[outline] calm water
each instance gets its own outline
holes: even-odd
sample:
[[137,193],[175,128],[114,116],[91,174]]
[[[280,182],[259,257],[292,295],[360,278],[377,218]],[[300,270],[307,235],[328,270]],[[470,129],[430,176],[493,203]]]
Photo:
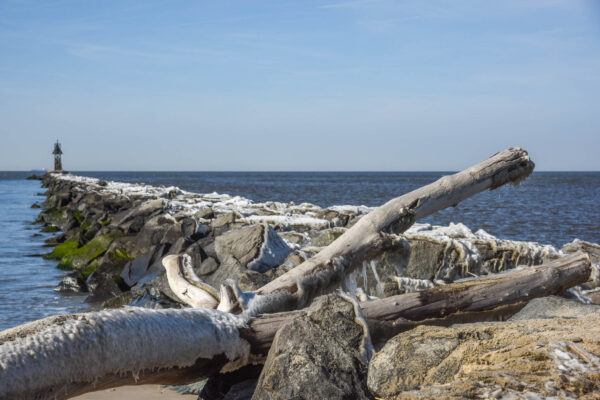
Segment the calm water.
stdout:
[[39,181],[15,180],[20,174],[0,172],[0,330],[52,315],[82,311],[88,308],[83,302],[84,296],[63,296],[53,290],[65,273],[57,269],[55,261],[47,261],[36,255],[48,252],[49,248],[43,247],[44,241],[50,234],[39,233],[39,226],[31,225],[40,210],[29,208],[33,203],[43,201],[45,197],[35,195],[41,191]]
[[[505,187],[483,193],[465,201],[455,208],[447,209],[428,218],[425,222],[436,224],[462,222],[474,230],[481,228],[499,237],[520,240],[536,241],[560,246],[577,238],[600,243],[600,172],[537,172],[518,188]],[[178,186],[183,189],[196,192],[218,192],[244,196],[256,201],[310,202],[322,206],[349,204],[379,205],[392,198],[431,182],[446,174],[441,172],[359,172],[329,173],[249,172],[86,172],[76,172],[76,174],[124,182],[142,182],[153,185]],[[42,247],[45,236],[32,237],[38,231],[38,227],[31,225],[39,210],[29,208],[32,203],[43,201],[43,197],[35,195],[41,191],[38,181],[23,180],[29,173],[0,173],[0,330],[49,315],[79,311],[86,308],[80,296],[60,296],[52,290],[63,274],[55,268],[55,263],[28,256],[48,251]]]

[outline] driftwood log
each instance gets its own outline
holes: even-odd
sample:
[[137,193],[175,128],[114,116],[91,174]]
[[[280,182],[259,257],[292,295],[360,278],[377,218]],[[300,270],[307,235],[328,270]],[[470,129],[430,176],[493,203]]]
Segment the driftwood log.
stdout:
[[[250,316],[299,309],[309,305],[316,296],[333,291],[348,275],[365,261],[373,258],[382,252],[402,245],[402,241],[397,235],[410,227],[415,221],[448,207],[455,206],[463,200],[488,189],[494,189],[506,184],[516,185],[531,174],[535,166],[524,149],[517,148],[509,148],[461,172],[443,177],[435,182],[389,201],[360,219],[355,225],[316,255],[252,293],[241,292],[234,281],[221,286],[218,310],[234,313],[243,313]],[[202,293],[202,299],[189,299],[199,290],[195,288],[180,299],[190,305],[206,302],[205,298],[214,296],[210,293]],[[176,270],[185,264],[185,260],[173,257],[164,265],[169,270]],[[186,284],[178,280],[169,282],[175,292]],[[180,278],[183,274],[173,275],[174,279]]]
[[[260,316],[248,319],[211,309],[157,310],[127,309],[52,317],[20,326],[0,333],[0,399],[63,399],[87,392],[125,385],[148,384],[186,384],[222,371],[263,360],[278,329],[301,312],[292,312]],[[521,303],[537,297],[560,293],[567,288],[587,281],[591,273],[591,262],[586,254],[579,252],[539,266],[451,284],[419,292],[400,295],[359,304],[375,340],[384,340],[419,323],[447,325],[449,319],[435,319],[457,312],[467,312],[470,320],[487,319],[486,311]]]

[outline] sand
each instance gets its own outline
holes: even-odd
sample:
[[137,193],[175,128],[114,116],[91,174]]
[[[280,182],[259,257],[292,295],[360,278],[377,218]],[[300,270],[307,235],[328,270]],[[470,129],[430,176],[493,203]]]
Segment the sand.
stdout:
[[164,388],[159,385],[142,385],[138,386],[126,386],[89,393],[75,397],[72,399],[85,400],[103,400],[116,399],[139,400],[192,400],[196,400],[199,395],[182,395],[174,391]]

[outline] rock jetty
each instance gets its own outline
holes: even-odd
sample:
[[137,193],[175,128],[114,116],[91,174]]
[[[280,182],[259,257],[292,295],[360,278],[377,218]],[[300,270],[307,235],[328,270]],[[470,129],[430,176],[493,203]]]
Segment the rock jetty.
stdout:
[[[559,249],[549,245],[496,238],[482,230],[474,231],[459,223],[446,226],[415,224],[402,234],[402,244],[382,253],[341,282],[343,293],[324,295],[277,332],[263,367],[247,366],[232,372],[216,374],[195,387],[200,399],[327,399],[491,398],[595,398],[600,388],[600,306],[599,277],[600,245],[575,240]],[[132,306],[156,309],[186,307],[171,288],[161,261],[167,255],[188,255],[195,275],[216,291],[227,279],[235,279],[243,291],[254,291],[320,252],[371,210],[364,206],[337,206],[322,208],[315,205],[273,202],[257,203],[242,197],[214,193],[198,194],[175,188],[105,181],[67,174],[47,174],[42,180],[47,196],[37,220],[44,230],[58,232],[47,244],[55,248],[44,257],[56,260],[59,268],[71,271],[56,287],[57,292],[88,293],[87,301],[113,308]],[[454,324],[451,328],[425,325],[400,333],[386,343],[371,343],[368,327],[356,302],[413,292],[513,269],[542,264],[580,250],[590,255],[594,270],[590,281],[562,293],[561,297],[545,297],[491,317],[495,321]]]

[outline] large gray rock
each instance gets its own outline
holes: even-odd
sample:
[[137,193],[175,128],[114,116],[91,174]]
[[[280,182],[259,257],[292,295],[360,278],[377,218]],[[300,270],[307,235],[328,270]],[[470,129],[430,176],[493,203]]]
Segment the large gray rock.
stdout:
[[370,347],[370,339],[366,336],[362,318],[356,315],[353,303],[337,295],[329,295],[316,300],[314,305],[303,315],[295,319],[277,332],[270,350],[253,397],[254,400],[272,399],[372,399],[366,387],[367,360]]
[[144,224],[145,220],[161,212],[164,208],[166,203],[163,199],[156,199],[144,203],[115,215],[112,221],[113,224],[118,226],[126,233],[134,233],[138,232]]
[[65,293],[80,293],[87,292],[87,288],[85,282],[81,277],[79,272],[76,271],[66,274],[61,281],[54,290],[58,292]]
[[291,250],[282,238],[267,224],[259,224],[246,227],[236,230],[230,231],[216,238],[215,245],[216,251],[218,258],[221,262],[226,262],[228,258],[233,258],[243,267],[259,272],[264,272],[283,263]]
[[576,239],[574,241],[567,244],[562,247],[561,250],[566,253],[573,253],[579,251],[583,251],[589,255],[592,263],[596,264],[600,264],[600,245],[598,244],[588,242]]
[[[291,250],[278,234],[268,224],[261,224],[248,226],[238,229],[229,231],[222,235],[217,237],[214,243],[215,260],[219,264],[215,270],[215,263],[208,258],[199,265],[195,264],[195,269],[205,282],[217,288],[227,279],[239,280],[249,271],[264,273],[282,264]],[[202,247],[210,257],[212,252],[209,245]],[[212,273],[207,272],[214,269]],[[203,238],[200,242],[205,242]]]
[[320,247],[325,247],[329,245],[339,237],[346,232],[347,228],[334,227],[336,228],[331,228],[316,232],[314,237],[310,245]]
[[160,214],[146,221],[140,231],[134,239],[135,247],[139,249],[147,249],[154,245],[165,244],[175,244],[183,235],[181,228],[181,223],[177,222],[173,217],[168,214]]
[[578,301],[555,296],[533,299],[521,310],[509,319],[514,321],[521,320],[559,318],[578,318],[596,315],[600,315],[600,306],[584,304]]
[[158,246],[153,246],[145,253],[128,262],[123,269],[120,275],[126,284],[131,287],[138,283],[138,281],[147,274],[153,264],[160,260],[164,252],[165,245],[160,245]]
[[94,271],[86,280],[87,289],[92,293],[86,298],[86,302],[91,303],[100,303],[106,301],[111,298],[118,296],[122,293],[122,289],[115,278],[115,276],[97,271]]

